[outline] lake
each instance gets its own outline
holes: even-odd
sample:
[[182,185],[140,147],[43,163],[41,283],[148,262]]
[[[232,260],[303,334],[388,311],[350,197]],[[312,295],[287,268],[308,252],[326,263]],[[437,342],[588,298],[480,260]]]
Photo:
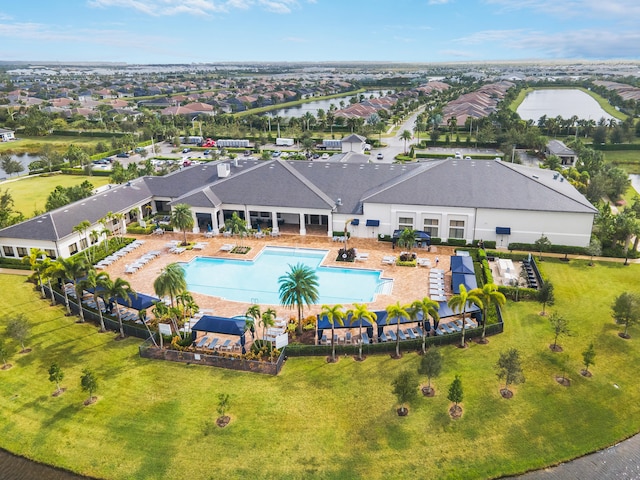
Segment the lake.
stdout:
[[580,119],[591,119],[597,122],[603,117],[608,120],[613,117],[605,112],[600,106],[596,100],[586,93],[580,90],[574,89],[543,89],[530,92],[518,108],[517,112],[523,120],[533,120],[537,122],[539,118],[545,115],[549,118],[553,118],[560,116],[564,119],[568,119],[575,115]]
[[[39,156],[33,156],[25,154],[23,155],[12,155],[12,159],[20,162],[24,166],[24,170],[18,175],[23,175],[29,171],[28,166],[30,163],[39,159]],[[6,177],[9,177],[4,170],[0,166],[0,180]],[[13,174],[12,177],[16,177],[16,174]]]
[[393,92],[393,90],[372,90],[370,91],[366,91],[361,94],[329,99],[313,101],[293,107],[274,110],[266,114],[272,117],[278,116],[287,117],[295,117],[299,118],[303,116],[308,112],[312,113],[315,116],[318,110],[323,109],[326,113],[329,109],[331,104],[335,105],[336,109],[340,109],[340,101],[344,102],[345,107],[349,106],[350,98],[359,97],[363,94],[367,100],[372,95],[378,97],[384,96]]

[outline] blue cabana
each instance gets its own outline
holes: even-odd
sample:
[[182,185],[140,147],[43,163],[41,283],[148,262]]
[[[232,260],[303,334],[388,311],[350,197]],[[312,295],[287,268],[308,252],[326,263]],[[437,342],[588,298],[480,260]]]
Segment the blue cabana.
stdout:
[[[368,328],[373,326],[368,320],[364,319],[360,319],[356,320],[351,323],[351,315],[348,315],[343,321],[344,325],[340,325],[336,320],[334,327],[335,329],[344,328],[359,328],[361,323],[363,328]],[[317,326],[318,330],[330,329],[332,328],[331,324],[325,315],[321,316],[319,315],[317,316],[318,322]],[[380,315],[380,312],[373,312],[379,315]]]
[[243,354],[246,353],[245,344],[245,339],[246,323],[245,319],[219,317],[217,316],[204,315],[192,328],[192,332],[195,340],[196,332],[200,331],[213,333],[217,333],[229,335],[239,336]]
[[130,293],[129,296],[131,303],[121,297],[117,297],[116,300],[118,304],[137,310],[147,309],[153,306],[157,302],[161,299],[144,294],[138,293],[137,297]]
[[473,261],[472,257],[468,256],[451,256],[451,269],[452,273],[467,274],[475,274],[474,268]]
[[[468,291],[477,288],[477,282],[475,274],[470,274],[452,273],[452,290],[454,294],[460,294],[460,285],[463,284]],[[464,258],[463,256],[459,258]]]
[[[440,319],[456,316],[461,314],[462,312],[453,311],[448,305],[447,302],[438,302],[440,306],[439,311]],[[472,303],[473,304],[468,304],[466,309],[466,313],[471,313],[480,312],[480,308]]]

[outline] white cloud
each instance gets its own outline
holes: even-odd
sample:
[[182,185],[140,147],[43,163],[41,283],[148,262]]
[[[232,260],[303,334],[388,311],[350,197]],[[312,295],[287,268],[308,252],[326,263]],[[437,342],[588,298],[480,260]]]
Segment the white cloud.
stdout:
[[10,15],[0,12],[0,21],[8,21],[13,19]]
[[453,0],[429,0],[428,3],[428,5],[441,5],[446,4],[451,2]]
[[[275,13],[290,13],[292,9],[298,6],[298,0],[88,0],[88,5],[97,8],[119,7],[131,9],[152,16],[167,16],[181,14],[188,14],[196,16],[209,16],[213,14],[229,12],[234,9],[243,10],[256,6]],[[316,0],[309,0],[313,3]]]
[[499,6],[503,11],[533,10],[551,15],[561,15],[567,17],[592,17],[596,18],[603,17],[632,18],[640,15],[640,3],[636,0],[566,0],[562,1],[552,0],[485,0],[486,4]]

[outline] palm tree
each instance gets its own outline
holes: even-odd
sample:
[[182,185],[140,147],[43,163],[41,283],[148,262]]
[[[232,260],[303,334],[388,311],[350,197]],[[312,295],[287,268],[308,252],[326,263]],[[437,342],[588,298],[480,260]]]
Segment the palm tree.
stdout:
[[[275,310],[270,308],[263,312],[260,318],[260,323],[262,327],[263,333],[263,339],[266,335],[266,331],[275,325],[275,318],[276,314]],[[273,349],[273,345],[270,341],[269,346],[270,357],[272,357]]]
[[91,223],[87,220],[83,220],[78,224],[73,227],[73,232],[79,233],[82,241],[84,240],[86,247],[83,252],[87,263],[89,263],[90,259],[88,255],[88,251],[89,243],[87,239],[87,230],[91,227]]
[[477,288],[470,291],[469,293],[475,295],[482,303],[482,315],[483,327],[481,341],[486,344],[487,341],[485,337],[487,321],[487,312],[492,304],[500,306],[504,305],[506,302],[506,298],[502,293],[498,291],[498,287],[493,283],[487,283],[481,288]]
[[302,319],[303,307],[305,304],[308,306],[316,303],[319,297],[318,288],[318,278],[315,272],[309,267],[301,263],[299,263],[294,266],[289,265],[290,270],[286,274],[279,277],[279,296],[281,304],[286,307],[291,308],[296,307],[298,315],[298,331],[302,334]]
[[239,216],[237,212],[233,212],[232,217],[226,220],[225,221],[225,228],[230,231],[231,231],[233,235],[238,235],[239,239],[240,246],[244,245],[242,241],[247,232],[247,226],[246,221]]
[[422,349],[423,354],[426,350],[426,342],[427,330],[425,327],[427,316],[431,316],[434,321],[434,327],[439,318],[439,303],[427,297],[425,297],[421,300],[417,300],[412,303],[410,312],[412,317],[420,312],[422,313],[423,322]]
[[[372,325],[376,322],[377,316],[374,312],[370,311],[365,304],[361,304],[355,303],[354,308],[347,311],[347,315],[351,315],[350,325],[356,322],[358,323],[359,331],[360,338],[362,338],[362,324],[364,320],[368,321]],[[362,353],[362,343],[360,340],[359,345],[359,360],[363,360]]]
[[387,314],[387,325],[390,324],[392,319],[396,319],[396,358],[400,358],[400,352],[399,345],[400,339],[399,334],[401,319],[403,318],[409,320],[410,318],[409,309],[410,311],[410,306],[408,305],[401,306],[399,301],[392,305],[387,306],[386,310]]
[[41,262],[44,269],[42,273],[42,280],[47,282],[50,294],[51,302],[51,306],[55,306],[56,303],[54,293],[51,282],[52,279],[56,278],[55,272],[57,269],[55,262],[51,261],[50,257],[45,257]]
[[483,307],[483,303],[476,295],[473,290],[468,292],[464,284],[459,284],[459,294],[454,295],[448,300],[448,305],[452,310],[462,314],[462,324],[461,347],[465,347],[465,319],[467,306],[471,303],[474,303],[481,308]]
[[408,130],[403,130],[403,131],[400,136],[400,140],[401,138],[404,142],[404,152],[406,155],[407,151],[407,141],[411,140],[412,139],[412,135],[410,131]]
[[131,299],[130,295],[137,298],[137,293],[132,289],[130,283],[119,277],[114,280],[109,279],[104,281],[103,289],[107,297],[115,299],[116,314],[118,319],[120,332],[120,339],[125,337],[122,320],[117,301],[117,297],[121,298],[131,305]]
[[186,324],[186,318],[191,316],[194,312],[198,312],[199,308],[195,302],[190,292],[184,290],[176,295],[176,303],[180,308],[180,315],[182,319],[182,325]]
[[84,324],[84,313],[82,305],[82,294],[83,290],[79,284],[79,279],[86,274],[88,267],[85,259],[81,257],[74,258],[69,258],[64,267],[64,273],[67,278],[71,280],[75,292],[79,310],[80,322]]
[[79,282],[82,289],[93,289],[93,298],[99,315],[100,323],[100,331],[105,332],[106,330],[103,317],[102,310],[98,302],[99,295],[100,291],[104,289],[105,286],[110,279],[108,272],[102,272],[98,273],[94,268],[88,271],[85,279]]
[[331,334],[332,356],[331,355],[332,362],[336,362],[335,351],[335,325],[336,321],[339,325],[343,326],[344,324],[345,313],[341,304],[337,304],[332,306],[326,305],[322,305],[320,315],[325,316],[331,325]]
[[194,221],[192,212],[191,208],[188,204],[182,203],[174,206],[172,210],[171,217],[171,224],[176,228],[183,231],[184,238],[182,245],[185,246],[187,245],[187,240],[186,236],[187,232],[187,229],[192,229],[194,225]]
[[[187,289],[185,274],[183,267],[177,263],[171,263],[164,268],[156,279],[153,284],[155,293],[160,297],[163,297],[169,294],[171,307],[174,308],[174,299]],[[175,319],[172,314],[173,325],[176,332],[179,332],[179,328]]]
[[43,270],[40,269],[40,264],[43,256],[46,256],[45,252],[38,248],[30,248],[29,255],[22,258],[22,263],[29,264],[32,270],[36,271],[38,282],[37,286],[41,289],[41,295],[43,299],[45,297],[44,286],[42,280],[42,274]]
[[255,338],[254,335],[255,328],[261,316],[260,305],[254,304],[249,307],[245,313],[245,317],[252,319],[249,323],[249,327],[253,337]]

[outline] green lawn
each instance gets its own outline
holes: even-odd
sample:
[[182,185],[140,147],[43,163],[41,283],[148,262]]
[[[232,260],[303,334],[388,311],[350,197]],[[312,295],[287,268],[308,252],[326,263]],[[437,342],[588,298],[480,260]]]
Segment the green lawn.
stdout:
[[628,151],[620,150],[618,151],[603,151],[604,155],[607,161],[616,165],[624,169],[627,173],[636,174],[640,174],[640,151]]
[[17,154],[22,153],[38,153],[46,143],[59,151],[65,151],[71,143],[83,147],[93,147],[101,141],[109,144],[111,138],[105,137],[61,136],[52,135],[46,136],[39,136],[33,137],[20,135],[18,140],[9,142],[0,142],[0,153],[10,151]]
[[95,188],[105,185],[109,183],[109,177],[61,175],[54,175],[50,176],[40,176],[24,177],[15,181],[9,181],[0,183],[0,190],[4,190],[8,189],[13,198],[15,210],[22,212],[27,218],[31,217],[36,209],[41,211],[44,210],[47,198],[57,185],[67,187],[78,185],[87,179],[92,183]]
[[[567,460],[616,442],[640,430],[640,393],[635,369],[640,362],[640,327],[631,328],[632,340],[621,340],[610,317],[610,304],[618,293],[638,286],[639,265],[600,264],[589,268],[585,262],[557,263],[547,259],[542,267],[555,283],[557,299],[554,309],[568,318],[575,335],[559,339],[565,353],[552,353],[548,347],[553,338],[547,319],[538,315],[540,305],[526,302],[507,305],[505,332],[484,346],[473,344],[465,351],[452,346],[441,347],[445,360],[442,376],[434,381],[436,397],[416,399],[407,418],[397,417],[390,382],[401,368],[416,369],[420,357],[413,352],[396,361],[385,355],[368,357],[362,364],[344,357],[336,364],[327,364],[323,358],[290,358],[278,377],[140,359],[137,338],[115,343],[113,334],[99,334],[94,326],[77,324],[57,307],[49,307],[21,277],[0,275],[0,310],[6,313],[24,311],[33,321],[32,353],[12,356],[13,369],[0,372],[0,447],[45,462],[93,476],[115,479],[270,478],[377,479],[392,478],[486,478],[516,473]],[[515,388],[516,395],[510,400],[501,399],[494,368],[499,352],[513,346],[521,351],[527,382]],[[455,374],[461,374],[465,394],[463,417],[455,422],[448,417],[446,391]],[[230,393],[232,424],[204,436],[205,425],[216,418],[217,393]],[[78,386],[83,367],[94,368],[99,378],[98,403],[88,407],[81,405],[86,396]],[[66,393],[55,399],[46,371],[55,360],[64,370]],[[580,376],[581,353],[594,340],[597,353],[592,379]],[[559,386],[553,376],[564,372],[573,380],[570,388]]]

